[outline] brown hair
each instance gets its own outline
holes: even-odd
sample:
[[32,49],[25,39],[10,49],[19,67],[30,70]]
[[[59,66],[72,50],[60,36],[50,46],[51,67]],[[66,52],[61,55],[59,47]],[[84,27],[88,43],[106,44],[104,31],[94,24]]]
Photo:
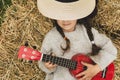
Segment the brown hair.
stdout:
[[61,27],[58,25],[56,20],[54,20],[54,25],[59,33],[60,33],[63,38],[66,42],[66,48],[63,48],[61,45],[61,47],[64,51],[64,52],[70,49],[70,41],[65,35]]

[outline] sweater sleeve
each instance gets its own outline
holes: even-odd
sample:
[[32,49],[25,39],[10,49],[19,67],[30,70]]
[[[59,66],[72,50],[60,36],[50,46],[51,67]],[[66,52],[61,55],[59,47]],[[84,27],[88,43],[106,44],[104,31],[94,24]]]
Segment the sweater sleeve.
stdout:
[[94,56],[90,56],[93,61],[99,65],[102,70],[106,68],[104,67],[106,67],[116,59],[117,54],[117,50],[115,46],[114,46],[112,42],[109,38],[102,34],[98,33],[98,31],[93,28],[92,29],[92,30],[94,37],[95,44],[100,47],[101,47],[101,50],[100,50],[98,55]]
[[[48,33],[45,37],[42,43],[41,49],[41,53],[46,54],[50,54],[52,50],[51,45],[51,35]],[[44,62],[40,61],[38,61],[39,68],[43,71],[49,74],[50,73],[54,72],[56,69],[56,68],[50,70],[45,67]]]

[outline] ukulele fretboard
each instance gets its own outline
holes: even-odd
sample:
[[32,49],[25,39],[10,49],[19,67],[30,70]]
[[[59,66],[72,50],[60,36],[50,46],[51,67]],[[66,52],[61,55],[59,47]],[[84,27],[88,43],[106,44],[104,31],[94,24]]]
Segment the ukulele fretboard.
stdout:
[[54,64],[58,64],[57,65],[65,67],[71,69],[76,69],[77,63],[78,62],[68,59],[62,58],[49,55],[45,54],[43,54],[42,62],[43,61],[44,62],[48,62],[49,61]]

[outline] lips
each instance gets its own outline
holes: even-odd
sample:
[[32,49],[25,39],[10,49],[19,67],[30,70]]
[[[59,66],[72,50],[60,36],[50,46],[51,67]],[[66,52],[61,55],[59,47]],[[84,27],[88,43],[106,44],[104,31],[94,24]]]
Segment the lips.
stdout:
[[67,26],[71,24],[70,23],[68,24],[63,24],[63,26]]

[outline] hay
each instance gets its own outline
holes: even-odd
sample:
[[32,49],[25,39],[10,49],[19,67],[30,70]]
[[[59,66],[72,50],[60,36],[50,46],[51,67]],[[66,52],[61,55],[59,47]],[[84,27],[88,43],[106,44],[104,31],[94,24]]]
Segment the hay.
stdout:
[[24,0],[12,0],[12,4],[14,4],[8,8],[5,15],[7,17],[2,25],[0,33],[0,80],[43,80],[45,75],[38,67],[37,62],[35,62],[32,64],[29,63],[24,61],[23,62],[17,59],[17,53],[19,46],[24,44],[25,41],[28,41],[30,46],[37,46],[38,49],[40,49],[41,43],[45,34],[50,30],[52,26],[51,25],[51,21],[48,19],[42,16],[38,11],[36,7],[36,0],[28,0],[30,1]]
[[[6,18],[2,24],[2,25],[0,28],[0,80],[44,80],[45,74],[45,73],[41,71],[38,67],[37,62],[33,62],[32,64],[26,61],[24,61],[18,60],[17,55],[17,53],[19,46],[24,44],[26,40],[27,41],[28,41],[30,46],[37,46],[37,49],[40,49],[41,45],[43,39],[45,34],[52,28],[52,24],[50,19],[43,17],[38,11],[36,5],[36,0],[12,0],[12,4],[7,10],[5,14]],[[98,15],[90,22],[93,22],[95,27],[101,32],[106,34],[111,38],[118,49],[119,50],[118,57],[115,61],[116,70],[115,71],[115,79],[113,80],[119,80],[120,78],[120,67],[119,69],[120,63],[120,41],[119,43],[120,37],[120,25],[119,27],[120,21],[120,6],[117,4],[120,4],[120,0],[99,0],[99,6],[98,4],[99,11]],[[100,25],[104,26],[100,29]]]
[[120,40],[120,24],[119,26],[120,22],[120,0],[99,0],[99,3],[97,7],[98,7],[98,13],[96,17],[91,21],[94,25],[94,27],[95,25],[97,29],[101,32],[106,34],[113,39],[117,39],[116,38]]

